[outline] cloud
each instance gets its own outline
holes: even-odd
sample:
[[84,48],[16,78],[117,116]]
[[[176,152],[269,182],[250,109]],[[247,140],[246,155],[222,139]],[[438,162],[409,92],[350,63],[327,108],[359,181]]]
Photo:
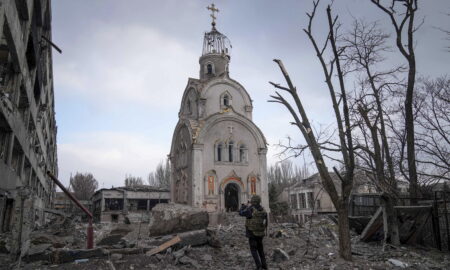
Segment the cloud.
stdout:
[[119,25],[98,23],[90,30],[71,47],[72,51],[67,51],[67,57],[58,58],[55,71],[56,83],[61,95],[68,96],[81,96],[94,103],[113,108],[119,104],[130,104],[151,106],[155,108],[176,107],[179,103],[173,102],[175,97],[181,97],[182,90],[187,81],[188,76],[197,71],[196,61],[198,54],[190,51],[177,40],[145,25]]
[[123,185],[123,181],[126,174],[130,174],[142,177],[145,181],[149,172],[152,171],[161,160],[166,157],[168,147],[164,147],[161,143],[153,143],[151,138],[144,136],[131,133],[119,132],[93,132],[89,133],[77,134],[71,142],[59,144],[58,148],[60,173],[59,174],[60,179],[67,184],[71,173],[82,172],[88,172],[92,173],[99,183],[100,188],[104,182],[106,187]]

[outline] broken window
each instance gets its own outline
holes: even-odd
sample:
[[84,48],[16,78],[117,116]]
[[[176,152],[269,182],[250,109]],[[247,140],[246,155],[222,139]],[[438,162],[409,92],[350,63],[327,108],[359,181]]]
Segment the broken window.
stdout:
[[149,211],[150,210],[156,205],[159,203],[168,203],[168,200],[166,199],[150,199],[150,207]]
[[7,121],[1,113],[0,114],[0,160],[1,160],[5,163],[7,163],[8,154],[9,152],[9,148],[11,136],[11,130],[7,122]]
[[12,46],[8,46],[10,45],[11,35],[6,21],[3,28],[3,34],[0,39],[0,94],[2,91],[5,96],[12,99],[11,93],[12,94],[15,88],[14,83],[16,80],[17,75],[14,68],[15,64],[13,60],[13,55],[10,53]]
[[297,200],[297,196],[296,194],[292,194],[290,195],[291,199],[291,208],[294,209],[298,209]]
[[14,200],[12,199],[6,199],[3,215],[3,220],[1,220],[1,232],[3,233],[11,230],[11,226],[10,228],[11,223],[11,219],[13,212]]
[[308,208],[312,208],[310,209],[314,208],[314,197],[313,192],[307,192],[307,198]]
[[25,157],[24,168],[24,181],[23,183],[27,186],[30,180],[31,174],[31,169],[32,171],[31,165],[28,159],[28,158]]
[[30,186],[32,190],[35,190],[37,182],[37,177],[35,172],[33,168],[32,171],[30,181]]
[[26,128],[27,128],[29,111],[29,103],[27,94],[26,90],[24,86],[20,86],[20,91],[18,103],[18,109]]
[[23,151],[17,139],[14,139],[14,143],[12,155],[11,164],[12,169],[15,171],[18,176],[21,176],[22,172],[22,164],[24,156],[24,155]]
[[128,207],[127,207],[129,211],[136,211],[137,209],[137,201],[135,200],[128,200]]
[[111,221],[114,223],[118,223],[118,215],[116,214],[112,214],[111,217]]
[[137,210],[147,210],[147,200],[145,199],[139,199],[141,200],[137,200]]
[[122,210],[123,208],[123,199],[106,198],[105,201],[105,211],[118,210]]
[[37,61],[36,60],[36,55],[35,46],[32,34],[32,32],[30,32],[28,39],[28,41],[26,53],[26,57],[28,66],[30,73],[36,66]]
[[305,209],[306,207],[306,202],[305,193],[299,193],[299,197],[300,209]]
[[[36,77],[34,87],[34,97],[37,107],[40,103],[41,93],[41,86],[37,76]],[[40,112],[38,113],[40,114]],[[40,117],[40,115],[38,116]]]

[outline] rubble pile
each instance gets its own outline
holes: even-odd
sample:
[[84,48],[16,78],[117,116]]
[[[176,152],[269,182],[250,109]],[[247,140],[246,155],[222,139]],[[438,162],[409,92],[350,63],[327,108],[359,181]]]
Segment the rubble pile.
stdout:
[[204,209],[197,208],[186,205],[171,203],[162,203],[157,205],[152,209],[150,217],[149,232],[151,236],[168,234],[178,232],[182,232],[201,229],[205,229],[209,223],[209,217],[207,211]]
[[[30,247],[36,253],[44,252],[48,257],[31,259],[29,252],[20,266],[24,269],[129,269],[254,269],[254,263],[248,247],[248,240],[245,236],[244,219],[235,213],[227,213],[225,222],[216,226],[158,236],[149,236],[149,227],[142,224],[112,224],[97,226],[95,231],[96,237],[96,250],[72,249],[71,238],[61,233],[50,233],[46,235],[41,231],[33,233],[34,239]],[[376,242],[367,243],[360,241],[357,233],[352,233],[353,262],[347,262],[338,257],[337,224],[327,216],[319,216],[301,226],[293,223],[271,224],[268,235],[264,240],[265,253],[270,269],[334,269],[338,270],[375,269],[415,269],[419,270],[450,269],[450,255],[433,249],[403,246],[399,247],[384,246]],[[0,269],[17,269],[17,263],[1,266]],[[74,228],[80,227],[79,233],[83,231],[83,226],[74,223]],[[109,242],[104,239],[115,240]]]

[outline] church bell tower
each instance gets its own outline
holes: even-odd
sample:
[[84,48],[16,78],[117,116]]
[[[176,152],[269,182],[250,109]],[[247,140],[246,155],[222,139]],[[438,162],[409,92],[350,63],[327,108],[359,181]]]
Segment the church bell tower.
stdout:
[[222,75],[225,73],[228,73],[228,67],[230,59],[230,55],[232,46],[228,38],[217,30],[215,26],[215,12],[220,12],[213,4],[206,9],[211,10],[212,24],[211,22],[212,27],[211,31],[205,33],[204,38],[202,55],[199,60],[200,66],[200,80],[208,79]]

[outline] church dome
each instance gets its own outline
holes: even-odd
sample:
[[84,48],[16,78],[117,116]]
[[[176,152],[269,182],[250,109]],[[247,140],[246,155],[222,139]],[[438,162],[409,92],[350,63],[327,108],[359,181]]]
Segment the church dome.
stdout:
[[215,24],[213,24],[212,30],[209,32],[205,33],[204,37],[203,50],[202,55],[213,54],[224,54],[229,56],[232,47],[229,39],[215,28]]

